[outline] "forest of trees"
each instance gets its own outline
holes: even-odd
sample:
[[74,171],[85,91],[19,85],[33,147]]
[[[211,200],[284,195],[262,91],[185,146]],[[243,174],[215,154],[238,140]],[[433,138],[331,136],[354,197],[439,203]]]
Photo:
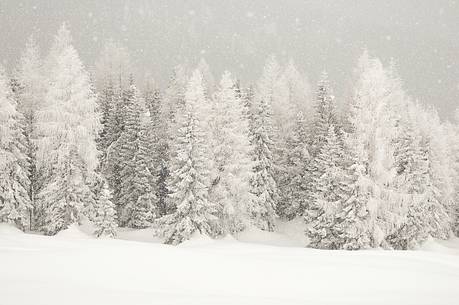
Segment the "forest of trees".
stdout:
[[179,65],[174,70],[167,86],[163,91],[150,83],[137,87],[126,49],[112,42],[107,44],[92,73],[85,69],[72,42],[70,31],[63,25],[57,34],[47,56],[42,56],[32,36],[28,42],[16,68],[10,74],[0,67],[0,222],[12,223],[23,230],[52,235],[86,219],[96,226],[95,236],[116,237],[117,227],[140,228],[150,227],[169,244],[179,244],[198,232],[215,238],[240,232],[251,226],[274,232],[277,221],[301,218],[306,222],[310,247],[325,249],[412,249],[430,237],[444,239],[459,233],[459,122],[442,121],[435,109],[420,104],[406,95],[395,64],[385,66],[365,50],[357,63],[351,97],[337,104],[325,71],[314,89],[292,61],[282,66],[273,55],[268,59],[259,80],[251,86],[242,86],[234,75],[224,72],[220,80],[216,81],[204,59],[193,69]]

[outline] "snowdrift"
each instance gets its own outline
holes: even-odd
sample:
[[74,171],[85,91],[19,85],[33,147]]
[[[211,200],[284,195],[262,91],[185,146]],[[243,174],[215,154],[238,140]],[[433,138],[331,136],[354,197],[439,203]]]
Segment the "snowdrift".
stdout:
[[120,238],[133,237],[136,241],[91,238],[78,227],[72,227],[55,237],[25,234],[9,225],[0,225],[0,303],[7,305],[69,305],[166,304],[207,305],[224,304],[279,305],[302,304],[372,304],[455,305],[459,299],[458,285],[459,281],[459,241],[455,239],[445,242],[430,241],[419,251],[323,251],[294,246],[299,240],[290,239],[283,233],[261,233],[252,230],[241,235],[244,243],[229,237],[219,240],[198,236],[176,247],[161,244],[151,237],[147,238],[148,230],[132,231],[120,231]]

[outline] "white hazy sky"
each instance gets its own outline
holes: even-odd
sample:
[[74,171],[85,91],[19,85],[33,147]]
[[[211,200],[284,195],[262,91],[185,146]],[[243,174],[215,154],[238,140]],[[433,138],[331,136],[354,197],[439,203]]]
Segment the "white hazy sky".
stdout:
[[352,82],[352,70],[361,51],[364,47],[387,63],[393,57],[397,62],[408,93],[424,103],[436,105],[443,116],[447,118],[458,105],[459,99],[459,2],[452,0],[387,0],[383,1],[365,0],[254,0],[250,1],[234,0],[74,0],[0,0],[0,35],[2,42],[0,49],[0,59],[9,69],[16,63],[29,35],[35,32],[40,44],[46,52],[52,37],[62,22],[66,21],[71,29],[75,45],[88,68],[92,66],[106,40],[111,38],[124,44],[128,49],[139,74],[149,71],[161,83],[166,82],[174,65],[184,62],[195,65],[202,56],[206,59],[217,77],[224,69],[228,69],[245,82],[252,82],[260,75],[263,63],[269,54],[275,53],[282,62],[292,57],[314,84],[320,71],[325,69],[329,72],[338,97],[345,98]]

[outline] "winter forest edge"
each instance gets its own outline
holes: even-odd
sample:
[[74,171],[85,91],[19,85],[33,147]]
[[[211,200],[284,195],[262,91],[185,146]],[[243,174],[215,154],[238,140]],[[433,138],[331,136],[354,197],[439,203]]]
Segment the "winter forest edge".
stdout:
[[140,229],[150,227],[168,244],[178,244],[198,233],[214,238],[237,234],[252,226],[262,230],[275,231],[276,220],[303,219],[310,247],[322,249],[414,249],[429,238],[447,239],[459,232],[459,122],[441,121],[436,110],[414,101],[405,94],[395,62],[385,66],[369,52],[364,51],[357,64],[351,98],[338,107],[325,71],[314,89],[292,61],[282,67],[273,56],[268,59],[259,80],[252,86],[242,86],[230,72],[225,72],[217,83],[204,59],[194,70],[178,65],[174,70],[168,86],[162,90],[147,84],[140,93],[131,74],[127,51],[113,42],[108,43],[92,75],[85,69],[72,42],[70,31],[64,24],[59,30],[47,55],[42,57],[33,38],[29,40],[16,69],[9,75],[0,68],[0,222],[12,223],[24,231],[54,235],[73,224],[88,220],[97,228],[93,235],[116,237],[117,227]]

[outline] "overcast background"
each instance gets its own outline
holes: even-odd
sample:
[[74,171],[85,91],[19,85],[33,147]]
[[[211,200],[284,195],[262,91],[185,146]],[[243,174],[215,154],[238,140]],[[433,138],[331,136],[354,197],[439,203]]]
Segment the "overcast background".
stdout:
[[255,81],[260,75],[264,61],[269,54],[277,54],[279,61],[285,61],[292,57],[301,70],[305,72],[314,86],[320,70],[326,69],[329,73],[337,96],[342,99],[347,97],[352,79],[352,70],[363,48],[367,47],[372,55],[378,56],[387,64],[392,56],[397,62],[408,93],[424,103],[436,105],[442,116],[448,118],[459,102],[459,2],[451,0],[387,0],[383,1],[363,0],[284,0],[280,1],[268,0],[187,0],[93,0],[38,0],[34,1],[0,0],[0,59],[9,69],[16,63],[29,35],[35,31],[40,45],[46,53],[55,33],[63,20],[68,23],[74,39],[74,43],[87,67],[91,69],[108,37],[119,41],[128,48],[138,76],[149,71],[161,85],[165,84],[174,65],[184,62],[193,65],[202,57],[206,59],[217,79],[224,69],[228,69],[245,82]]

